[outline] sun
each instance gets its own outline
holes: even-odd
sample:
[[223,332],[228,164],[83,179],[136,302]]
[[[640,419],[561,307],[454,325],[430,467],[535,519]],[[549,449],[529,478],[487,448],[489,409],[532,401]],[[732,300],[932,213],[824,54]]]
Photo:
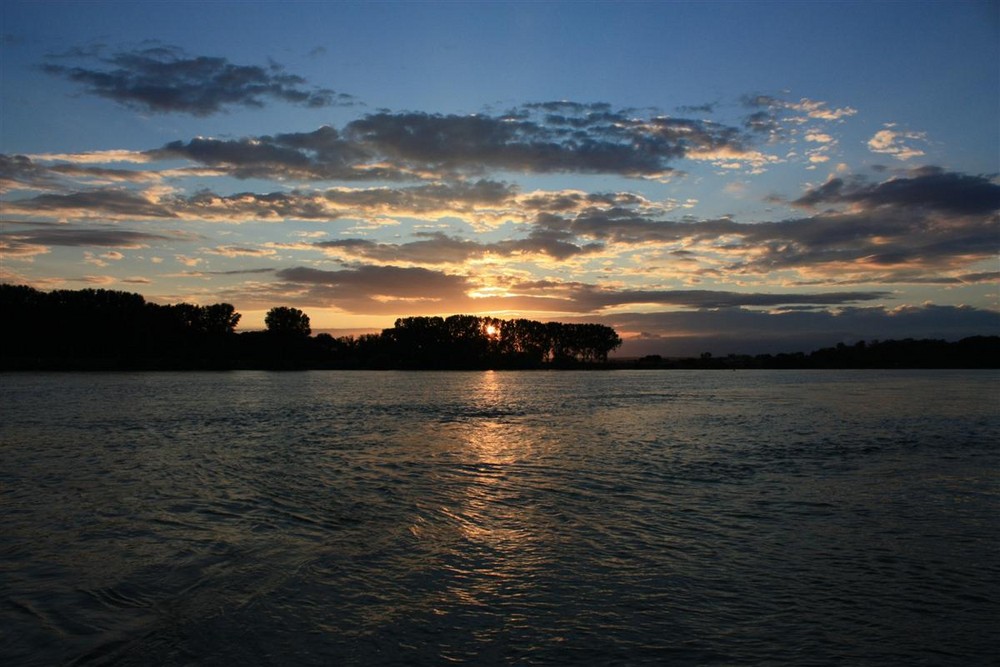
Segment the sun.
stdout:
[[488,324],[485,328],[485,332],[486,336],[493,338],[499,336],[499,328],[492,324]]

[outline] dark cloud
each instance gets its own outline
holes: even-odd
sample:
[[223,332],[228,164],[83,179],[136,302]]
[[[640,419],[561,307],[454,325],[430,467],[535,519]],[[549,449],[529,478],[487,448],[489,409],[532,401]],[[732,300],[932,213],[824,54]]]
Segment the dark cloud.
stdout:
[[822,185],[808,191],[791,203],[808,209],[821,204],[854,204],[869,209],[884,207],[922,208],[960,215],[986,215],[1000,210],[1000,186],[986,177],[945,171],[934,167],[927,167],[914,171],[909,177],[892,179],[873,185],[862,181],[846,181],[840,178],[832,178]]
[[718,105],[717,102],[712,102],[699,105],[686,105],[678,106],[677,110],[683,113],[713,113]]
[[691,222],[685,221],[663,220],[647,216],[632,210],[619,207],[614,207],[602,210],[591,209],[571,217],[541,212],[534,223],[542,229],[570,233],[575,236],[616,243],[635,244],[647,244],[670,243],[686,239],[691,240],[711,239],[727,235],[740,236],[753,233],[753,226],[737,223],[727,218]]
[[488,215],[493,207],[503,208],[512,204],[516,188],[507,184],[489,181],[430,184],[405,188],[371,188],[355,189],[337,188],[324,191],[301,191],[262,193],[243,192],[231,195],[220,195],[206,189],[188,197],[176,196],[163,201],[181,216],[238,220],[255,219],[265,220],[273,219],[332,220],[344,217],[369,218],[376,216],[430,216],[459,215],[470,218]]
[[744,122],[744,126],[752,132],[769,135],[777,135],[781,129],[781,125],[773,112],[765,111],[757,111],[745,117]]
[[169,207],[153,201],[128,190],[109,188],[99,188],[93,190],[63,194],[45,194],[4,204],[10,208],[29,215],[38,214],[66,214],[76,216],[104,215],[118,217],[175,218],[178,214]]
[[742,96],[741,101],[744,106],[750,108],[773,108],[783,106],[783,101],[773,96],[764,94],[750,94]]
[[353,313],[381,314],[420,313],[428,309],[432,311],[455,308],[456,312],[460,312],[469,299],[465,293],[472,287],[467,278],[421,268],[409,268],[393,266],[369,266],[331,271],[300,267],[277,270],[275,275],[281,283],[275,287],[279,290],[291,289],[305,303],[341,308]]
[[51,173],[75,179],[83,179],[124,182],[142,182],[156,179],[156,175],[150,172],[139,170],[122,169],[75,165],[77,164],[56,164],[49,167]]
[[664,208],[660,204],[655,204],[637,194],[628,192],[602,193],[588,193],[576,191],[560,191],[556,192],[536,192],[522,198],[520,204],[527,209],[541,212],[554,213],[584,209],[604,209],[615,208],[619,209],[634,208]]
[[743,106],[752,109],[757,109],[747,115],[743,121],[744,127],[752,132],[772,136],[777,136],[781,134],[783,129],[776,110],[783,105],[782,101],[769,95],[747,95],[742,98]]
[[439,232],[416,234],[419,240],[400,244],[381,243],[358,238],[318,242],[312,245],[318,248],[342,251],[346,255],[385,263],[402,262],[422,264],[460,263],[464,261],[489,255],[509,257],[517,255],[545,255],[558,260],[564,260],[577,255],[596,252],[604,248],[602,244],[579,245],[565,240],[564,235],[536,230],[528,238],[487,243],[453,237]]
[[[905,283],[914,284],[947,285],[953,286],[979,284],[994,284],[1000,282],[1000,271],[987,271],[954,275],[928,274],[927,272],[896,270],[882,273],[872,272],[863,277],[863,282],[867,284],[901,284]],[[859,278],[839,278],[831,277],[823,280],[798,281],[794,284],[801,286],[812,286],[819,285],[830,286],[855,284],[859,283]]]
[[465,212],[471,215],[484,208],[509,206],[517,190],[516,186],[498,181],[479,180],[475,182],[438,183],[404,188],[331,189],[324,193],[325,199],[335,206],[363,210],[376,210],[388,213],[394,210],[410,215],[426,214],[445,209]]
[[189,218],[216,219],[237,221],[250,220],[283,220],[287,219],[310,220],[331,220],[339,217],[327,208],[316,194],[292,192],[255,193],[245,192],[228,195],[221,195],[205,190],[197,192],[190,196],[176,196],[165,199],[164,204],[171,207],[180,216]]
[[[352,97],[326,89],[305,87],[306,81],[302,77],[285,72],[283,67],[272,61],[268,66],[236,65],[221,57],[190,56],[175,48],[160,46],[105,55],[100,51],[76,52],[75,57],[98,60],[94,65],[70,66],[52,59],[41,66],[45,72],[82,85],[88,93],[113,100],[128,107],[160,113],[185,113],[197,116],[208,116],[232,107],[262,107],[267,99],[312,107],[325,107],[354,102]],[[61,60],[74,54],[62,54]]]
[[45,252],[51,246],[74,247],[99,247],[132,249],[145,247],[152,243],[176,240],[176,238],[165,235],[106,227],[80,229],[80,228],[51,227],[18,223],[20,225],[27,225],[34,228],[19,231],[0,233],[0,248],[10,257],[29,256]]
[[33,162],[28,156],[20,155],[0,154],[0,192],[19,187],[40,188],[47,188],[53,185],[53,175],[49,169]]
[[59,163],[52,165],[39,164],[27,156],[0,154],[0,192],[15,189],[36,189],[51,190],[66,189],[65,179],[84,179],[94,181],[137,182],[157,180],[156,174],[146,171],[89,166],[71,163]]
[[368,265],[355,268],[331,271],[300,267],[279,270],[276,275],[280,279],[301,284],[309,284],[350,290],[362,288],[370,294],[398,297],[413,297],[420,298],[430,294],[455,294],[470,286],[466,278],[420,268],[406,268],[391,266],[376,266]]
[[680,157],[683,153],[679,146],[672,146],[658,154],[653,150],[638,150],[633,146],[617,140],[598,128],[587,127],[572,131],[553,123],[551,115],[547,125],[528,119],[507,119],[485,116],[463,116],[416,113],[379,113],[351,122],[344,131],[352,140],[395,163],[413,168],[449,172],[480,172],[491,169],[534,172],[575,172],[641,174],[659,173],[666,169],[665,160]]
[[460,263],[472,258],[484,255],[486,251],[482,244],[474,241],[455,238],[439,233],[426,235],[423,239],[409,243],[397,244],[379,243],[371,240],[354,238],[319,242],[312,244],[317,248],[329,250],[338,250],[349,256],[366,259],[389,264],[401,262],[427,264]]
[[273,268],[258,268],[256,269],[246,269],[222,271],[211,271],[191,272],[184,275],[190,275],[194,274],[201,275],[224,275],[228,276],[237,275],[248,275],[269,273],[273,273],[277,270]]
[[295,133],[231,140],[203,139],[174,142],[146,154],[155,159],[183,158],[228,170],[238,178],[262,177],[313,180],[369,180],[436,179],[498,171],[541,173],[604,173],[635,177],[659,177],[672,171],[671,163],[690,154],[727,152],[734,155],[745,151],[745,138],[738,129],[709,121],[666,117],[636,118],[622,111],[611,111],[608,106],[562,102],[543,105],[528,105],[501,116],[378,112],[348,123],[341,131],[326,126],[310,133]]
[[837,306],[859,302],[883,299],[891,295],[887,292],[772,293],[747,293],[713,290],[643,290],[614,288],[578,282],[561,283],[550,281],[529,281],[514,285],[513,290],[522,293],[555,293],[574,305],[577,312],[597,312],[613,307],[642,304],[665,306],[677,306],[696,309],[722,309],[748,307],[767,307],[803,305],[814,306]]
[[380,163],[376,155],[364,147],[343,139],[335,128],[325,126],[308,133],[291,133],[232,140],[197,138],[187,142],[175,141],[145,154],[152,159],[185,159],[225,170],[228,174],[240,179],[255,178],[285,180],[389,180],[393,181],[419,179],[420,175]]

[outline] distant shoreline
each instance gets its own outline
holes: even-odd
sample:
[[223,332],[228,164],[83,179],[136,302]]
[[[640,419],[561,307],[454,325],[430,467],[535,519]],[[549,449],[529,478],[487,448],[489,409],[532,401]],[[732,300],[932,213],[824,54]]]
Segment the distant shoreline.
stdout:
[[363,363],[333,359],[326,363],[309,363],[308,359],[273,359],[266,361],[220,357],[181,361],[176,359],[76,358],[26,358],[4,353],[0,362],[0,372],[194,372],[217,371],[472,371],[653,370],[865,370],[1000,370],[1000,336],[976,336],[953,342],[937,340],[893,340],[868,343],[862,341],[852,345],[841,344],[807,353],[714,356],[707,354],[696,357],[666,357],[651,355],[635,358],[614,358],[599,362],[567,361],[537,365],[472,364],[468,365],[418,365],[411,363]]
[[0,331],[0,371],[399,370],[448,370],[781,369],[1000,368],[1000,336],[974,336],[955,341],[911,339],[847,343],[803,353],[714,356],[707,352],[697,357],[677,358],[649,355],[633,359],[608,357],[624,342],[614,329],[598,323],[563,323],[466,315],[402,317],[380,333],[336,338],[324,332],[312,336],[309,317],[299,309],[279,306],[268,311],[266,331],[235,332],[241,316],[230,303],[155,305],[136,293],[92,289],[45,292],[23,285],[0,284],[0,309],[6,320]]

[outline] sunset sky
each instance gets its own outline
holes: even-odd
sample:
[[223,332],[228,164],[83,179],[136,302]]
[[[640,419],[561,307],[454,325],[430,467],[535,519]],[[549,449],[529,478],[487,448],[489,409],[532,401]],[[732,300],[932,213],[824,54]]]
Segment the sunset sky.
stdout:
[[0,208],[0,281],[50,289],[102,288],[137,292],[154,302],[232,303],[243,315],[241,329],[263,328],[263,313],[276,304],[302,308],[316,330],[338,334],[389,327],[398,316],[467,314],[610,324],[627,340],[621,354],[792,351],[862,339],[1000,334],[1000,179],[1000,5],[996,2],[327,3],[313,2],[5,2],[0,5]]

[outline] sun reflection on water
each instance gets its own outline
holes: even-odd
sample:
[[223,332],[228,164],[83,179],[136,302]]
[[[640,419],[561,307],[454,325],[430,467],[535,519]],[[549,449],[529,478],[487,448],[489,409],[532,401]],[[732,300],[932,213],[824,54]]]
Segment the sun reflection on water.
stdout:
[[[533,574],[542,564],[538,527],[540,522],[526,496],[530,491],[524,474],[536,445],[526,434],[505,394],[501,374],[491,371],[480,374],[468,397],[471,416],[458,424],[452,445],[457,448],[456,471],[460,481],[453,490],[453,505],[440,508],[440,516],[457,530],[448,585],[441,590],[435,606],[452,609],[456,603],[465,608],[480,608],[483,612],[510,607],[498,603],[525,596],[535,578]],[[517,618],[506,615],[493,621],[502,625],[518,622]]]

